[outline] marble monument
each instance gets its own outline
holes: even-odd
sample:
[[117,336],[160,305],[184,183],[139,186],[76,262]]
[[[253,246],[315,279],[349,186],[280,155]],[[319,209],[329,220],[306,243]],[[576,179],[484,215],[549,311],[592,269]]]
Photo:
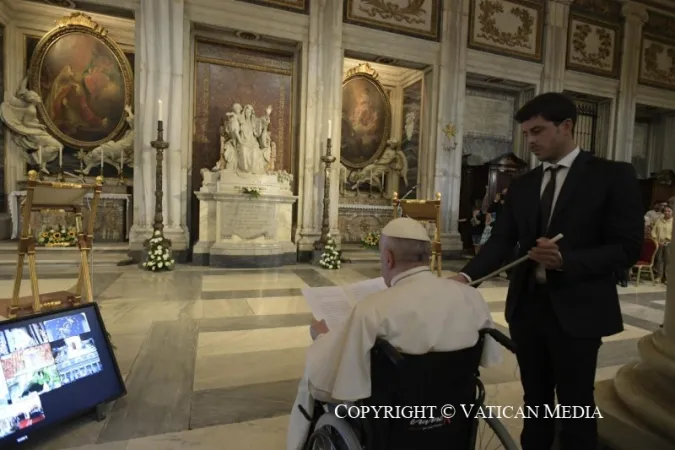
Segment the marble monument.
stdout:
[[256,118],[253,106],[235,103],[221,126],[220,159],[214,168],[201,170],[203,181],[200,190],[195,193],[200,203],[199,239],[193,250],[193,262],[204,265],[230,267],[268,267],[296,263],[296,248],[292,240],[292,206],[297,200],[292,191],[293,176],[284,171],[274,171],[276,144],[271,140],[269,128],[272,107],[268,106],[263,116]]

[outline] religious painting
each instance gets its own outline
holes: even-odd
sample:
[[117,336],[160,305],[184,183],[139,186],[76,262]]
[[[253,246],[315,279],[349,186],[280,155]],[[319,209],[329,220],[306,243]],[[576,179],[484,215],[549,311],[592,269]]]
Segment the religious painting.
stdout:
[[396,1],[380,0],[344,0],[344,22],[352,24],[428,40],[440,41],[441,13],[441,0]]
[[31,59],[30,70],[30,87],[40,95],[43,103],[37,108],[50,133],[67,145],[84,149],[93,148],[119,136],[127,126],[125,106],[133,104],[133,86],[132,71],[128,61],[121,49],[107,36],[107,32],[83,13],[75,13],[69,17],[59,20],[56,27],[40,40]]
[[[401,179],[399,183],[401,195],[405,194],[418,183],[418,173],[421,138],[420,128],[422,124],[422,107],[423,81],[421,79],[403,88],[403,112],[401,149],[406,157],[407,163],[407,173],[401,175]],[[407,198],[416,198],[416,192],[412,192]]]
[[[200,189],[202,181],[201,169],[210,170],[217,166],[221,157],[221,142],[225,137],[229,119],[238,111],[243,115],[245,110],[249,117],[265,116],[270,105],[269,139],[275,144],[274,170],[283,170],[292,174],[296,173],[295,142],[297,127],[294,111],[294,73],[295,55],[286,51],[227,44],[198,37],[195,46],[194,105],[194,122],[190,192],[194,192]],[[195,196],[190,196],[191,235],[195,241],[199,234],[199,203]]]
[[381,155],[390,136],[391,124],[391,106],[387,95],[378,79],[377,72],[367,64],[362,64],[349,71],[343,83],[342,92],[341,162],[345,167],[352,169],[360,169],[377,160]]

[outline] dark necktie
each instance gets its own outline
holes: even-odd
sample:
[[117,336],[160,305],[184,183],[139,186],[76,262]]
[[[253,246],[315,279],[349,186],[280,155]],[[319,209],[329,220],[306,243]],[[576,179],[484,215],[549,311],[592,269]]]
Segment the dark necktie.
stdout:
[[550,178],[545,188],[540,200],[539,231],[539,236],[546,236],[553,205],[555,189],[556,189],[556,175],[560,168],[558,167],[550,167],[545,170],[550,173]]

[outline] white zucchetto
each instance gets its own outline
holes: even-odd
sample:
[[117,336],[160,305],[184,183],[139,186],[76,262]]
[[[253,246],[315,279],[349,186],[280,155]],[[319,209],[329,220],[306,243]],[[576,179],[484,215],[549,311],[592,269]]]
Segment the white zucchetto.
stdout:
[[403,217],[394,219],[387,224],[382,230],[381,234],[387,236],[395,238],[418,240],[421,241],[429,242],[430,239],[426,229],[420,222],[410,218]]

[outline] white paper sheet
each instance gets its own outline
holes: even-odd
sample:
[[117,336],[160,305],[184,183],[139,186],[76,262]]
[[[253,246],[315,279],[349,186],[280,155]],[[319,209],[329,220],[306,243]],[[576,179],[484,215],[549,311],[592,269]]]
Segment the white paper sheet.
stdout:
[[346,320],[356,304],[370,295],[387,288],[382,277],[375,279],[367,280],[350,285],[344,286],[337,286],[310,288],[303,288],[302,293],[306,300],[315,318],[319,320],[325,320],[329,329],[333,329],[338,326]]

